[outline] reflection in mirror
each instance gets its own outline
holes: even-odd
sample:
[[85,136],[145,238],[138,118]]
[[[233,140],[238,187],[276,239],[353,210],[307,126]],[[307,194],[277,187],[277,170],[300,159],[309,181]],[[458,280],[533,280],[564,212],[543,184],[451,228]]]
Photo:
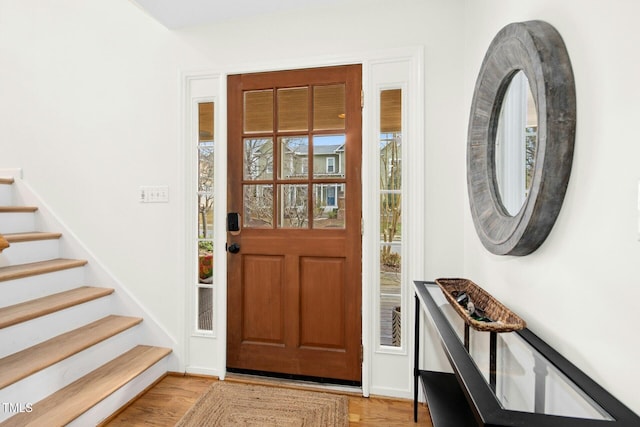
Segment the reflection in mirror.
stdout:
[[514,216],[519,212],[525,202],[532,180],[536,153],[538,120],[536,106],[527,77],[523,71],[518,71],[512,78],[504,97],[498,122],[495,143],[495,165],[497,186],[503,206],[508,214]]

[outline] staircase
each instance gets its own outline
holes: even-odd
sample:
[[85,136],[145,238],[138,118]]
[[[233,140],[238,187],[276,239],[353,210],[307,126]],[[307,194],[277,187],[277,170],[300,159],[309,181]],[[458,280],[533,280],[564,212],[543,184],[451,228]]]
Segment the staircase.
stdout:
[[60,233],[38,230],[52,223],[36,205],[22,206],[23,200],[35,197],[22,187],[16,188],[15,178],[0,178],[0,244],[0,286],[0,427],[15,426],[29,426],[96,425],[123,406],[168,371],[171,365],[171,340],[153,322],[143,321],[139,313],[145,313],[143,309],[136,310],[136,304],[115,279],[106,284],[86,282],[111,276],[93,265],[94,261],[65,256],[69,254],[83,253],[82,249],[68,249],[78,243]]

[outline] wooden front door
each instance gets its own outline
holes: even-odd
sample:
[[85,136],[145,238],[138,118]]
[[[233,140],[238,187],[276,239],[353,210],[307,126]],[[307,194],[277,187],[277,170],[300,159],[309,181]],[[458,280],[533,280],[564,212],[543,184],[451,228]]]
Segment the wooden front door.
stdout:
[[228,231],[228,286],[227,367],[232,368],[354,381],[361,381],[361,65],[228,76],[228,210],[231,214],[231,228],[238,217],[238,231]]

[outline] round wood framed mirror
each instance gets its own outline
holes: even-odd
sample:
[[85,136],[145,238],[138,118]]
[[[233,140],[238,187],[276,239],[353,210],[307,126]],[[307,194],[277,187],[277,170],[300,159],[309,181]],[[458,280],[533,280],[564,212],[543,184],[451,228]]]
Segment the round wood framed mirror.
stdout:
[[[526,255],[536,250],[545,240],[552,228],[562,204],[571,172],[575,135],[576,113],[575,86],[570,60],[561,36],[550,24],[541,20],[509,24],[498,33],[490,45],[481,66],[472,101],[467,142],[467,179],[471,212],[476,230],[482,243],[490,252],[500,255]],[[523,162],[530,165],[528,171],[513,167],[506,169],[526,174],[524,192],[517,205],[506,208],[503,200],[505,184],[498,184],[499,169],[496,165],[497,152],[496,137],[500,133],[504,99],[515,77],[522,74],[526,77],[536,110],[535,145],[521,150],[527,157]],[[518,133],[531,136],[532,126]],[[511,177],[500,177],[501,182],[513,181]]]

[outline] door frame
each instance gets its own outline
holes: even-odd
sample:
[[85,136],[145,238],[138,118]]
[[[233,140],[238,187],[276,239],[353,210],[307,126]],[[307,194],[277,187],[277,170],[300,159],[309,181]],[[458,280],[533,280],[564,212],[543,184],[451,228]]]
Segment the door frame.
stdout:
[[[181,150],[184,197],[183,219],[185,225],[183,275],[185,279],[182,323],[184,334],[179,343],[180,368],[189,373],[211,375],[224,379],[226,375],[227,268],[224,247],[226,232],[227,181],[226,177],[227,137],[227,95],[226,84],[228,75],[356,64],[362,64],[362,83],[364,98],[362,121],[362,194],[363,226],[362,249],[362,339],[363,351],[361,391],[365,397],[371,393],[408,398],[412,396],[412,364],[410,356],[413,352],[413,336],[404,332],[405,345],[398,351],[386,351],[377,345],[376,312],[377,290],[363,285],[379,281],[372,272],[377,270],[379,243],[376,219],[369,214],[378,203],[375,184],[370,178],[378,167],[379,155],[370,145],[378,138],[374,131],[377,118],[373,100],[381,84],[375,81],[376,67],[396,63],[407,63],[411,74],[407,87],[411,93],[406,105],[413,111],[407,125],[407,141],[412,146],[411,164],[407,165],[414,183],[414,190],[423,189],[424,177],[424,47],[418,46],[356,53],[352,55],[300,58],[294,60],[257,64],[231,65],[222,70],[181,72],[182,124]],[[191,214],[196,200],[187,189],[195,187],[193,178],[197,160],[191,148],[193,111],[193,103],[196,98],[210,98],[215,100],[216,140],[215,170],[216,176],[214,191],[217,202],[214,207],[214,239],[215,244],[213,281],[217,284],[214,296],[214,332],[206,336],[194,333],[193,320],[196,310],[193,293],[193,285],[196,281],[194,233],[198,226]],[[424,222],[421,218],[425,213],[424,191],[412,193],[409,209],[417,213],[410,221],[413,228],[412,239],[407,244],[411,262],[405,276],[411,278],[424,278]],[[399,386],[378,384],[379,378],[374,380],[374,371],[381,365],[390,364],[406,373],[395,372],[394,376],[406,377],[406,382]],[[405,283],[403,325],[413,325],[413,300]],[[194,94],[193,83],[206,81],[215,87],[209,95]],[[203,363],[195,355],[202,352],[208,352],[211,362]],[[388,84],[398,83],[390,80]]]

